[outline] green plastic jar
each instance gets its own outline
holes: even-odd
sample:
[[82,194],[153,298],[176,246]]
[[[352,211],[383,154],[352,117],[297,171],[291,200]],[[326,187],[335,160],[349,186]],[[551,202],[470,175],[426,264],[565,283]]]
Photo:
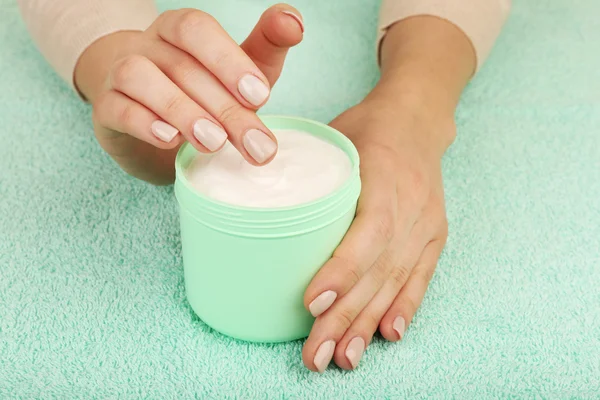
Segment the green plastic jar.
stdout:
[[303,305],[304,291],[315,274],[330,257],[348,229],[354,217],[361,188],[358,153],[348,138],[329,126],[302,118],[278,116],[261,116],[263,122],[269,129],[293,129],[303,131],[328,141],[345,151],[351,160],[352,172],[347,181],[333,193],[311,202],[284,208],[251,208],[228,204],[210,198],[197,191],[186,178],[186,170],[198,152],[191,146],[185,143],[177,154],[175,192],[180,208],[181,235],[186,294],[192,309],[207,324],[219,332],[238,339],[256,342],[277,342],[294,340],[308,336],[314,319]]

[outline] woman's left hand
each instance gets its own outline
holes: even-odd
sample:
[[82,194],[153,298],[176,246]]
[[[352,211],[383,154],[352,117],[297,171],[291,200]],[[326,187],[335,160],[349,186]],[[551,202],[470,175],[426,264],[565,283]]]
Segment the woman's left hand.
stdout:
[[453,116],[425,112],[423,106],[399,106],[398,101],[370,96],[360,104],[348,110],[330,124],[349,137],[358,149],[361,159],[362,190],[355,219],[344,239],[331,258],[315,276],[305,293],[305,305],[317,319],[303,348],[303,362],[310,370],[322,372],[333,358],[336,364],[345,369],[355,368],[377,329],[389,341],[400,340],[422,301],[447,237],[447,227],[441,171],[441,157],[454,138],[455,132]]

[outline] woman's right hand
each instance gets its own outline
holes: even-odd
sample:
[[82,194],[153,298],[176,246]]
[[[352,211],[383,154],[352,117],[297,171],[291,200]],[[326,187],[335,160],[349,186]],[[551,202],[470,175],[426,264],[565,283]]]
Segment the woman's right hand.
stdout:
[[213,17],[199,10],[183,9],[164,12],[145,32],[118,32],[99,39],[86,50],[78,62],[75,72],[75,81],[79,90],[93,105],[93,118],[96,136],[100,144],[125,171],[139,178],[158,184],[172,182],[174,175],[174,159],[177,149],[183,141],[189,141],[199,152],[208,153],[218,151],[228,139],[251,165],[262,165],[268,163],[276,153],[277,140],[254,113],[268,98],[271,86],[278,80],[288,48],[301,42],[303,29],[299,13],[290,6],[281,4],[269,8],[263,15],[247,39],[239,47]]

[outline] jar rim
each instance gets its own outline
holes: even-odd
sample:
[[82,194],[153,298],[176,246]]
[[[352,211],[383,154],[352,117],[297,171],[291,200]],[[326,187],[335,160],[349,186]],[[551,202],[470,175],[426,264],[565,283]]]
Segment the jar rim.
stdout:
[[[259,115],[259,117],[265,125],[271,129],[296,129],[294,128],[275,128],[271,125],[281,122],[293,124],[302,124],[305,126],[312,126],[328,132],[338,141],[342,143],[343,147],[336,143],[332,143],[340,148],[350,159],[352,166],[351,173],[344,183],[335,190],[326,195],[310,201],[289,206],[277,207],[251,207],[238,205],[221,201],[208,196],[202,193],[194,187],[188,179],[185,173],[186,166],[183,165],[187,150],[191,145],[187,142],[180,147],[175,160],[176,178],[179,184],[183,185],[188,192],[193,193],[198,200],[207,203],[233,211],[260,213],[287,212],[288,211],[301,211],[306,208],[312,208],[324,202],[328,202],[342,192],[350,191],[350,188],[354,183],[355,178],[359,176],[360,158],[357,150],[352,142],[347,137],[337,130],[326,124],[305,118],[285,115]],[[307,130],[307,133],[320,137],[325,140],[330,141],[327,137],[323,137]]]

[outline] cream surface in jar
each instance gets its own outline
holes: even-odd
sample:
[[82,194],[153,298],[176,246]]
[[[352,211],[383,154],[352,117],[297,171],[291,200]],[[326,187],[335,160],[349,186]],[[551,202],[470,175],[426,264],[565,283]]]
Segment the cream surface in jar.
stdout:
[[198,154],[186,171],[187,180],[201,193],[216,200],[235,205],[258,208],[271,208],[288,207],[310,202],[330,194],[340,187],[349,178],[352,168],[350,160],[346,153],[336,146],[322,139],[302,131],[287,129],[272,129],[278,141],[278,153],[268,165],[257,167],[246,162],[236,149],[228,142],[221,151],[210,155]]

